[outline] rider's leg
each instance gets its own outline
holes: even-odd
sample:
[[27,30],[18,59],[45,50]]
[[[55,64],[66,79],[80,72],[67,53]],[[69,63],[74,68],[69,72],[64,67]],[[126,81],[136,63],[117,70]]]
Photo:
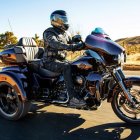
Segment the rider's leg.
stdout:
[[78,99],[77,96],[76,92],[74,91],[74,87],[72,77],[71,67],[70,64],[63,62],[48,62],[50,63],[46,64],[45,68],[46,66],[46,70],[47,69],[54,72],[63,73],[64,78],[67,89],[69,94],[70,100],[70,105],[74,106],[78,106],[80,107],[85,105],[86,103],[82,100]]

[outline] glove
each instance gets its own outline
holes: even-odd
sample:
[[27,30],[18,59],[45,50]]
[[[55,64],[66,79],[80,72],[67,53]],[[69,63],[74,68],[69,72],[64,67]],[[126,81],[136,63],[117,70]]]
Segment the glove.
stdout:
[[74,45],[74,50],[81,50],[85,48],[85,44],[81,42]]
[[82,39],[81,35],[76,35],[72,37],[72,41],[76,43],[80,42]]

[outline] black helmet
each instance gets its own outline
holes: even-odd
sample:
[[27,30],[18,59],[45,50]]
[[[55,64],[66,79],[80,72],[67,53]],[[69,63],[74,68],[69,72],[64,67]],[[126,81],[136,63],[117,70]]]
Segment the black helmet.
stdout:
[[55,27],[59,28],[63,30],[67,30],[69,27],[67,16],[67,13],[65,11],[61,10],[57,10],[53,12],[50,17],[51,25]]

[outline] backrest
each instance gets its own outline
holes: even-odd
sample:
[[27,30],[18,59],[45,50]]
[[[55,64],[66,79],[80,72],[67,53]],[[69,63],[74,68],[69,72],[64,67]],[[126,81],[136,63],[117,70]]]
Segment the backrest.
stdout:
[[42,57],[44,52],[44,49],[40,47],[39,48],[33,38],[30,38],[24,37],[22,38],[21,38],[17,44],[19,46],[23,46],[25,50],[27,59],[28,60],[38,59]]
[[24,37],[20,39],[18,43],[18,46],[31,47],[37,47],[37,45],[33,38],[28,37]]

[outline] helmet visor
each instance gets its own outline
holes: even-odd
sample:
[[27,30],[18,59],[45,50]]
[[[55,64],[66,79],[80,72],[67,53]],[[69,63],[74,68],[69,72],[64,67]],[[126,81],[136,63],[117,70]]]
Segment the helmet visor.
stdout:
[[61,24],[68,24],[68,20],[67,16],[57,15],[55,17],[56,19],[54,20]]

